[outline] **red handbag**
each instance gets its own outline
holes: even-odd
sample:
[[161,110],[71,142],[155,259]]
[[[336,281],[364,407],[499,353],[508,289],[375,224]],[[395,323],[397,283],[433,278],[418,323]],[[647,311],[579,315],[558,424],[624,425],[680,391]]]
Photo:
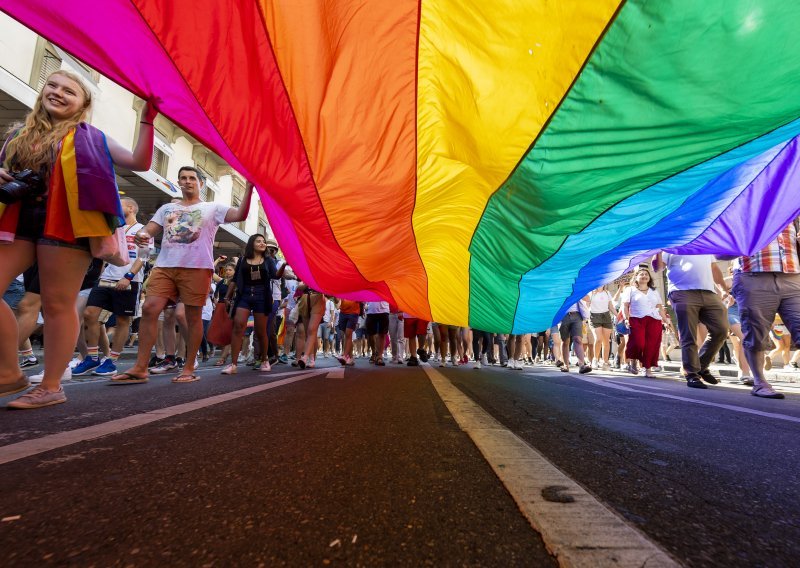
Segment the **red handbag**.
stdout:
[[215,308],[206,334],[206,338],[209,343],[218,346],[225,346],[231,343],[233,321],[227,311],[227,305],[223,302],[219,302]]

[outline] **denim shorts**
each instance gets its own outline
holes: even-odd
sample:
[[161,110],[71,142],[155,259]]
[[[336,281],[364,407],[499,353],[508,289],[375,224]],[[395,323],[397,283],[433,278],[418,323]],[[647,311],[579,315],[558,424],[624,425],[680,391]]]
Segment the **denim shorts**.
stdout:
[[272,307],[271,304],[267,307],[265,285],[256,285],[254,286],[244,286],[236,306],[237,309],[246,309],[254,313],[265,314],[269,313],[267,309]]
[[40,200],[26,200],[22,202],[20,210],[15,239],[26,240],[38,245],[58,246],[82,250],[89,251],[90,247],[88,238],[80,238],[73,242],[69,242],[43,237],[44,233],[46,218],[46,201]]
[[3,300],[7,303],[12,310],[16,309],[19,303],[25,294],[25,288],[23,283],[16,279],[13,279],[9,285],[3,296]]
[[739,308],[738,304],[734,304],[728,308],[728,321],[730,326],[737,325],[741,325],[741,320],[739,312]]

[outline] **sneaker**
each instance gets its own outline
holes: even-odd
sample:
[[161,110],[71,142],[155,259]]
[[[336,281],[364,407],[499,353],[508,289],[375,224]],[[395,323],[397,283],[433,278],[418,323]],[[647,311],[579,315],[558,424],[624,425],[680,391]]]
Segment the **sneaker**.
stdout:
[[81,363],[82,359],[79,357],[74,357],[69,363],[68,365],[71,369]]
[[489,363],[488,358],[486,354],[484,354],[481,359],[481,364],[484,366],[489,366]]
[[611,368],[609,363],[607,362],[605,363],[603,363],[602,368],[603,371],[610,371]]
[[99,366],[95,368],[92,374],[99,376],[112,376],[117,373],[117,368],[114,361],[110,358],[106,358]]
[[429,356],[426,350],[422,348],[417,349],[418,358],[423,362],[427,362],[429,360]]
[[27,357],[20,361],[19,365],[21,369],[38,365],[39,361],[37,357],[33,355]]
[[516,360],[514,369],[517,370],[521,371],[524,369],[523,364],[523,360]]
[[226,375],[232,375],[237,374],[237,366],[233,364],[231,364],[221,371],[221,374]]
[[408,366],[419,366],[419,359],[418,361],[417,357],[410,357],[407,363],[405,364]]
[[176,361],[170,357],[167,357],[161,364],[149,370],[154,374],[166,374],[172,372],[179,367]]
[[473,365],[473,369],[481,369],[481,362],[476,360]]
[[266,362],[262,363],[259,369],[260,372],[270,372],[271,370],[271,366],[269,362],[270,361],[264,361]]
[[154,355],[154,357],[153,355],[148,363],[148,370],[151,370],[161,365],[165,362],[166,358],[160,358]]
[[707,368],[706,370],[700,371],[699,375],[701,379],[707,383],[714,385],[718,384],[719,380],[711,374],[711,373]]
[[[72,368],[67,367],[62,375],[60,380],[63,381],[72,379]],[[36,382],[33,377],[30,378],[32,383],[41,383],[43,379],[44,372],[35,375],[35,377],[42,377]]]
[[597,359],[592,359],[591,364],[590,364],[593,369],[597,369],[599,368]]
[[179,369],[181,369],[183,368],[185,364],[185,360],[182,358],[181,357],[177,357],[175,360],[176,364]]
[[627,373],[628,372],[634,375],[638,375],[639,374],[639,370],[638,368],[630,364],[626,366]]
[[442,368],[446,367],[446,364],[444,360],[442,359],[443,360],[439,360],[439,367]]
[[278,357],[277,365],[278,364],[288,364],[288,358],[286,355],[282,355]]
[[27,393],[8,403],[7,407],[17,409],[33,409],[63,403],[67,400],[62,387],[56,392],[47,391],[42,386],[38,386]]
[[81,363],[75,366],[72,370],[72,376],[80,376],[87,375],[91,374],[94,369],[100,367],[101,363],[99,357],[93,357],[89,356],[84,359]]

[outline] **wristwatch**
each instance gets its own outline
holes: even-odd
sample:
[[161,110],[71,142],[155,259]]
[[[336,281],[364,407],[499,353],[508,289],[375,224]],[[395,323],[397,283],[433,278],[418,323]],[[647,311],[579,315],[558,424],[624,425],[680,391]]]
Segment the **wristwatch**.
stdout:
[[135,278],[135,274],[132,272],[127,272],[124,276],[127,280],[131,281]]

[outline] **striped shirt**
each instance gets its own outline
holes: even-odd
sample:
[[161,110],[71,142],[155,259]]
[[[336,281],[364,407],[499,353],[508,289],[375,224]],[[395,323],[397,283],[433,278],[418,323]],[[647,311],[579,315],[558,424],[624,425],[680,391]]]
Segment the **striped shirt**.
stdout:
[[738,258],[734,265],[734,271],[747,272],[765,272],[800,273],[800,257],[798,257],[797,226],[797,220],[785,227],[777,237],[760,251],[752,256],[743,256]]

